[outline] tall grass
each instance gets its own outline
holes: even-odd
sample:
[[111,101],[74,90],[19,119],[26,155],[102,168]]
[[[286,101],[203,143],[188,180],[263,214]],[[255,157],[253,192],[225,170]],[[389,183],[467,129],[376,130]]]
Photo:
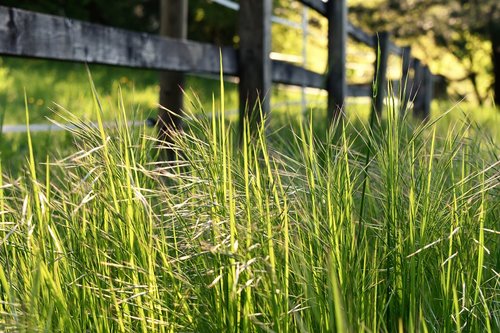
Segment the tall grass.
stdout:
[[[180,331],[213,332],[227,331],[320,332],[338,331],[393,332],[439,331],[496,332],[500,327],[500,245],[500,166],[492,145],[476,139],[470,127],[460,124],[441,134],[435,122],[419,125],[398,118],[395,105],[388,105],[387,121],[370,128],[339,120],[326,135],[315,133],[312,121],[302,123],[286,136],[267,136],[264,126],[251,130],[246,122],[240,140],[231,124],[224,120],[224,106],[213,103],[212,118],[188,117],[185,131],[176,135],[172,148],[180,153],[177,162],[156,162],[160,141],[125,127],[127,114],[123,103],[119,103],[118,129],[94,128],[77,122],[79,129],[69,129],[76,137],[78,152],[59,161],[36,160],[31,150],[23,177],[0,180],[0,330],[17,331],[175,332]],[[104,111],[94,90],[94,100],[97,113]],[[368,148],[371,158],[365,163]]]

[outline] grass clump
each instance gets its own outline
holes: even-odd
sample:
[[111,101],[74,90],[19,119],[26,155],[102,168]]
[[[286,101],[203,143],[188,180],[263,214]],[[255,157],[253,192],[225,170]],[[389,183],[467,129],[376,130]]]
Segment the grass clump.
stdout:
[[[120,103],[119,127],[110,131],[103,126],[72,129],[77,141],[77,152],[59,161],[37,161],[31,151],[24,175],[16,179],[2,178],[0,191],[0,329],[8,331],[119,331],[123,332],[176,331],[306,332],[353,331],[380,332],[446,331],[495,332],[500,328],[499,288],[500,172],[493,144],[476,140],[467,125],[454,127],[441,134],[436,123],[415,126],[394,116],[399,112],[389,105],[387,121],[370,128],[340,120],[326,135],[314,133],[312,122],[306,122],[284,136],[268,135],[262,126],[251,132],[246,124],[240,138],[224,119],[224,107],[212,108],[212,117],[188,117],[185,131],[176,135],[172,148],[180,153],[177,162],[158,162],[154,156],[160,143],[138,131],[127,129],[125,106]],[[103,111],[94,93],[96,111]]]

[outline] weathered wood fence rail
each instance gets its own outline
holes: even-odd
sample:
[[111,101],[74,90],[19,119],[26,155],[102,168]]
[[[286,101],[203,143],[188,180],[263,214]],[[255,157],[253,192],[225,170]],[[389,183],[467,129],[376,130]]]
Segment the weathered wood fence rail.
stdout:
[[[347,85],[346,74],[346,53],[347,37],[372,47],[378,56],[376,72],[378,87],[374,107],[378,113],[382,110],[386,80],[387,60],[390,53],[403,57],[403,82],[408,78],[418,90],[415,100],[415,114],[425,118],[429,113],[432,90],[432,73],[419,61],[410,57],[410,48],[401,48],[389,42],[389,34],[371,35],[348,23],[346,0],[331,0],[325,3],[320,0],[300,0],[306,5],[328,18],[328,72],[324,74],[316,73],[296,65],[270,59],[271,32],[270,27],[273,0],[241,0],[239,4],[240,26],[240,49],[236,50],[231,47],[220,47],[215,45],[136,32],[60,17],[0,6],[0,54],[6,55],[92,63],[190,73],[218,73],[220,68],[220,50],[225,74],[240,77],[240,115],[244,117],[244,105],[251,105],[268,93],[272,82],[308,87],[327,89],[329,94],[328,103],[329,116],[331,120],[339,115],[348,96],[373,96],[372,83],[364,85]],[[263,113],[270,112],[270,103],[262,103]],[[408,93],[402,102],[407,103]]]

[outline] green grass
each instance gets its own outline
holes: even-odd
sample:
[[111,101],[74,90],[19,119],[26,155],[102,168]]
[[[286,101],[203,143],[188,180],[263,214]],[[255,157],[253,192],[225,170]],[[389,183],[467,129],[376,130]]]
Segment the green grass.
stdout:
[[[71,111],[75,115],[82,119],[95,120],[97,116],[93,107],[87,72],[85,65],[78,63],[38,60],[31,60],[5,57],[0,59],[0,106],[3,112],[5,124],[24,124],[24,91],[26,90],[32,123],[47,123],[47,118],[57,117],[57,112],[61,107]],[[143,119],[156,114],[159,90],[158,81],[158,75],[156,71],[95,65],[90,65],[93,81],[101,97],[101,102],[106,104],[106,111],[103,115],[105,121],[112,120],[118,109],[117,104],[120,89],[123,93],[123,102],[126,106],[128,117],[139,119]],[[209,102],[213,91],[217,86],[218,80],[187,76],[186,90],[194,90]],[[237,87],[235,84],[228,84],[228,97],[225,103],[235,104]],[[211,103],[207,103],[204,107],[209,107]]]
[[[4,124],[24,124],[24,91],[26,90],[32,123],[48,123],[47,118],[57,118],[59,109],[63,108],[82,119],[95,120],[97,116],[93,107],[86,68],[84,64],[64,62],[3,57],[0,61],[0,113],[3,117]],[[103,115],[105,121],[113,120],[115,114],[118,110],[119,90],[122,90],[122,97],[128,117],[141,120],[156,115],[159,90],[158,80],[159,76],[157,71],[97,65],[89,65],[93,81],[106,109]],[[218,89],[219,79],[187,75],[186,83],[184,87],[187,93],[196,92],[202,102],[202,108],[198,108],[195,112],[210,112],[212,94]],[[282,105],[277,109],[297,108],[285,105],[290,102],[300,101],[301,93],[298,89],[288,90],[279,85],[274,85],[271,94],[272,103]],[[238,105],[237,84],[233,82],[226,82],[225,103],[228,109],[236,109]],[[326,98],[314,92],[308,92],[307,95],[312,104],[322,103]],[[219,96],[215,95],[215,101],[219,103]]]
[[[99,123],[98,129],[84,125],[76,116],[63,112],[63,119],[81,125],[72,131],[73,153],[58,159],[36,155],[37,137],[27,136],[27,158],[20,176],[0,179],[0,331],[184,332],[259,331],[290,332],[398,332],[434,331],[497,332],[500,328],[500,222],[500,168],[497,141],[466,121],[447,121],[447,116],[424,124],[398,119],[396,107],[389,104],[384,120],[370,128],[363,120],[347,119],[328,130],[317,112],[310,115],[314,121],[296,121],[292,128],[273,123],[267,139],[262,126],[251,134],[246,125],[241,146],[233,123],[225,121],[225,104],[213,102],[212,117],[187,119],[186,131],[176,136],[173,148],[179,152],[178,162],[157,162],[162,150],[146,128],[130,129],[125,125],[130,113],[124,96],[111,103],[97,103],[96,91],[90,91],[89,104]],[[107,130],[101,122],[110,114],[121,126]],[[195,112],[207,105],[193,101]],[[27,121],[31,114],[29,102],[25,114]],[[218,100],[225,100],[223,86]]]
[[[81,121],[96,121],[97,117],[93,104],[86,68],[83,64],[64,62],[3,57],[0,60],[0,125],[25,124],[24,92],[26,91],[31,123],[50,123],[49,119],[65,122],[59,115],[67,109]],[[159,90],[158,81],[158,73],[154,71],[96,65],[89,65],[93,80],[105,109],[102,116],[104,121],[113,122],[119,110],[118,101],[123,101],[128,118],[140,122],[147,118],[156,116]],[[18,174],[27,157],[28,146],[25,133],[4,133],[0,138],[0,153],[4,162],[4,171],[14,175]],[[44,159],[47,154],[58,157],[74,152],[72,135],[68,133],[53,132],[33,133],[34,153],[38,160]],[[296,118],[302,106],[288,103],[300,101],[301,95],[300,89],[288,90],[276,84],[271,93],[272,103],[277,104],[273,111],[279,123],[287,123],[289,118]],[[193,108],[187,103],[190,112],[198,113],[211,112],[213,91],[218,90],[219,80],[211,78],[188,75],[185,88],[188,95],[192,96],[195,91],[203,107]],[[226,81],[225,105],[227,109],[236,110],[238,103],[237,84]],[[314,92],[307,92],[311,105],[322,104],[326,98]],[[215,103],[220,104],[220,96],[215,94]],[[230,116],[234,120],[237,116]]]

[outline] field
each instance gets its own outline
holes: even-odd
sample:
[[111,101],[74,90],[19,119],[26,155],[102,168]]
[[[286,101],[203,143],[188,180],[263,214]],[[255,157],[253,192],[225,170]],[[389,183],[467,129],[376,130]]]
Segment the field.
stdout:
[[[6,125],[25,124],[24,99],[24,90],[26,92],[31,124],[48,124],[52,121],[65,122],[59,115],[67,109],[81,121],[88,122],[97,120],[86,67],[81,64],[39,60],[30,60],[6,57],[0,59],[0,122]],[[148,118],[156,116],[159,90],[158,81],[158,73],[154,71],[92,65],[90,69],[92,78],[105,109],[103,116],[104,122],[114,122],[118,109],[118,101],[123,101],[128,118],[141,123]],[[190,110],[194,113],[210,112],[212,105],[212,94],[218,90],[219,81],[217,77],[205,77],[187,76],[186,93],[192,100],[196,94],[203,106]],[[8,163],[10,171],[17,171],[26,158],[28,149],[25,134],[11,133],[4,133],[3,139],[0,143],[4,163]],[[58,155],[61,150],[68,152],[72,151],[72,136],[67,133],[54,133],[38,132],[33,134],[36,147],[34,153],[43,159],[47,153]],[[273,104],[277,105],[276,111],[280,111],[277,118],[296,117],[300,109],[301,92],[285,90],[278,86],[274,86],[272,93]],[[235,112],[238,104],[237,87],[236,83],[226,82],[225,104],[228,110],[235,111],[227,117],[232,120],[238,119]],[[314,91],[307,93],[311,106],[324,102],[325,97]],[[218,93],[213,96],[216,103],[220,103]]]
[[[178,135],[172,148],[179,152],[179,162],[161,162],[162,150],[150,128],[125,126],[130,119],[143,120],[155,111],[155,73],[91,68],[96,89],[92,90],[83,67],[61,63],[49,76],[50,65],[38,61],[39,68],[21,73],[45,73],[43,82],[15,76],[12,58],[9,66],[1,67],[5,84],[0,91],[5,123],[42,122],[46,114],[60,122],[78,124],[66,132],[6,135],[1,137],[0,170],[5,176],[0,179],[0,331],[193,332],[239,331],[244,332],[426,332],[430,331],[498,332],[500,328],[500,139],[498,111],[440,102],[434,105],[432,120],[426,123],[400,117],[396,97],[389,98],[383,119],[368,120],[368,107],[350,107],[348,116],[328,129],[322,109],[314,109],[302,119],[299,112],[273,112],[269,130],[262,127],[239,136],[226,112],[236,103],[234,84],[209,84],[200,79],[189,79],[200,101],[190,92],[191,112],[185,132]],[[59,75],[75,73],[70,90]],[[72,112],[56,107],[56,114],[46,110],[52,100]],[[85,118],[98,122],[98,127],[85,126]],[[112,119],[118,126],[107,129],[103,124]],[[272,97],[292,98],[276,90]],[[27,100],[25,105],[22,84],[26,87]]]

